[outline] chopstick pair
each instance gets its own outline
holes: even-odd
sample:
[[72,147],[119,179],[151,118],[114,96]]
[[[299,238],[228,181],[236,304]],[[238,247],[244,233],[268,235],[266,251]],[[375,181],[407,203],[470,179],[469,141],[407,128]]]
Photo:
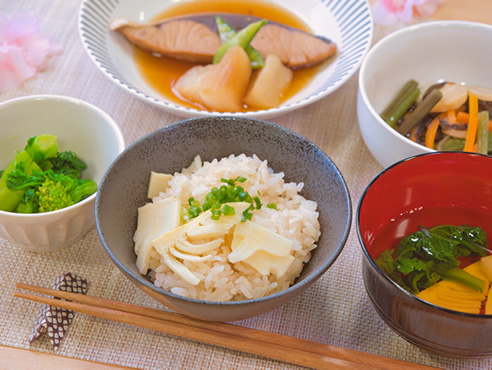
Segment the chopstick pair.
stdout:
[[388,369],[392,368],[407,369],[424,368],[428,367],[393,359],[292,337],[224,323],[203,321],[190,318],[180,314],[135,305],[122,302],[19,283],[15,288],[60,298],[56,299],[22,292],[15,292],[13,296],[82,313],[109,320],[127,324],[201,342],[241,351],[281,361],[312,368],[345,368]]

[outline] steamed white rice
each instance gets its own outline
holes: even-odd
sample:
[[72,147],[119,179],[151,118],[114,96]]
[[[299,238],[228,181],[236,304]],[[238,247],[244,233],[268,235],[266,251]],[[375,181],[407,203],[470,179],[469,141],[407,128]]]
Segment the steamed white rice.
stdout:
[[[184,261],[184,265],[202,280],[196,287],[182,279],[160,260],[160,256],[154,249],[150,266],[155,285],[176,294],[197,299],[217,301],[245,300],[266,296],[288,288],[300,274],[304,264],[309,261],[311,254],[320,236],[320,228],[316,202],[306,199],[299,194],[305,184],[285,183],[283,172],[277,173],[270,169],[266,160],[261,160],[254,154],[252,158],[243,154],[203,163],[198,155],[191,166],[172,176],[166,191],[152,201],[173,196],[181,199],[183,204],[187,204],[189,198],[193,197],[202,204],[206,195],[214,188],[222,185],[220,178],[233,179],[241,176],[247,179],[241,186],[252,196],[259,194],[263,205],[261,209],[253,211],[253,221],[293,241],[293,255],[295,259],[286,274],[278,279],[273,274],[263,275],[245,262],[231,263],[227,259],[231,251],[229,246],[225,245],[212,252],[213,258],[207,261],[196,263]],[[275,203],[277,207],[276,211],[265,206],[270,203]]]

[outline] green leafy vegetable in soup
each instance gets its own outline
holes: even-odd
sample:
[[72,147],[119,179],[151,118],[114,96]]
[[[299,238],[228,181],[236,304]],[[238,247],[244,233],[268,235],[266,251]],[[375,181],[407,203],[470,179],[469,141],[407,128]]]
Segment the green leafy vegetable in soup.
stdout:
[[14,159],[2,173],[0,180],[0,210],[21,213],[39,213],[52,211],[64,208],[75,204],[91,195],[97,191],[97,185],[95,181],[81,178],[82,172],[88,166],[73,151],[58,152],[57,137],[53,135],[40,135],[29,139],[23,151],[17,153]]
[[481,257],[487,255],[487,240],[485,231],[479,227],[440,225],[428,229],[424,228],[403,238],[396,249],[386,250],[376,259],[377,265],[396,282],[402,287],[415,294],[435,284],[441,279],[455,281],[465,285],[477,291],[483,290],[484,282],[480,279],[459,268],[460,262],[457,258],[474,256]]

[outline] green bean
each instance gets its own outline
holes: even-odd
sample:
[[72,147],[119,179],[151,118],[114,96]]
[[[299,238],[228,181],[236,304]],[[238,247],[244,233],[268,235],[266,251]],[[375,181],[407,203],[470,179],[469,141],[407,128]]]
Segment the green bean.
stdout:
[[401,134],[406,135],[411,131],[413,127],[419,123],[431,110],[442,97],[441,90],[435,89],[428,94],[416,108],[415,110],[410,113],[404,118],[402,123],[397,129]]
[[478,153],[484,154],[488,154],[488,138],[489,134],[488,131],[489,111],[482,111],[478,113],[477,141],[478,143]]
[[265,20],[261,20],[250,24],[238,32],[231,38],[219,47],[216,52],[213,59],[213,64],[219,63],[222,58],[229,48],[235,45],[238,45],[245,49],[249,45],[251,41],[259,30],[267,21]]
[[[403,115],[409,108],[413,102],[418,96],[418,94],[415,95],[415,91],[421,92],[418,88],[418,83],[412,79],[407,82],[397,95],[391,102],[387,107],[381,114],[381,117],[389,124],[394,127],[396,123]],[[398,109],[398,114],[395,113]]]

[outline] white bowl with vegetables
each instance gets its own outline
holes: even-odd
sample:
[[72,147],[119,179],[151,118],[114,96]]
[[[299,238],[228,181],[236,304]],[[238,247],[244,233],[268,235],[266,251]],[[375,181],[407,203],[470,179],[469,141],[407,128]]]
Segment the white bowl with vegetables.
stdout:
[[0,180],[0,237],[23,249],[38,252],[54,251],[72,245],[81,239],[94,224],[94,204],[99,182],[110,163],[125,147],[123,136],[118,126],[105,112],[90,104],[75,98],[51,95],[34,95],[10,100],[0,103],[0,118],[2,134],[0,138],[0,166],[2,173]]
[[[359,86],[357,106],[359,126],[365,143],[377,161],[385,168],[402,159],[418,154],[436,151],[462,150],[487,154],[492,146],[487,115],[492,116],[492,76],[489,71],[492,60],[492,55],[483,52],[483,46],[492,43],[492,26],[478,23],[459,21],[434,21],[407,27],[390,34],[381,40],[370,50],[362,64],[359,76]],[[456,52],[458,46],[461,52]]]

